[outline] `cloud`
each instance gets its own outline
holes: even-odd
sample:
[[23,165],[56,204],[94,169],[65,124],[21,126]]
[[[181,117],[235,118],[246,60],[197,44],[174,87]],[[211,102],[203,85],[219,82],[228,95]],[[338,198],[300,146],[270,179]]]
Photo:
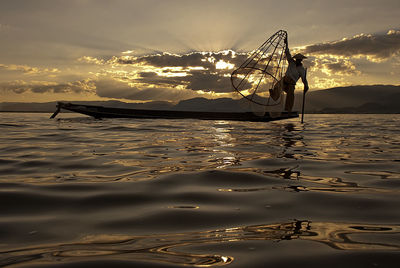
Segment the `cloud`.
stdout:
[[31,75],[48,74],[53,74],[61,72],[56,68],[43,68],[33,67],[26,65],[18,65],[12,64],[10,65],[0,64],[0,69],[4,69],[10,71],[20,71],[24,73],[25,74]]
[[139,75],[140,77],[145,78],[153,78],[157,77],[157,73],[155,72],[140,72]]
[[92,64],[98,65],[102,65],[106,62],[102,59],[98,59],[94,57],[88,56],[85,56],[78,58],[78,62],[80,62]]
[[86,79],[88,80],[73,81],[75,82],[60,83],[45,81],[32,81],[28,82],[21,80],[14,81],[8,82],[4,82],[0,84],[0,91],[6,92],[10,92],[20,94],[27,92],[38,93],[78,93],[76,94],[85,93],[92,93],[95,89],[93,80]]
[[[82,57],[86,62],[97,65],[102,64],[104,68],[103,73],[99,75],[100,79],[96,82],[97,94],[101,97],[121,98],[135,100],[175,100],[198,96],[213,98],[232,96],[235,92],[231,84],[231,72],[242,64],[248,58],[248,53],[236,53],[231,50],[216,52],[193,52],[181,55],[168,53],[140,56],[115,56],[108,60],[104,60],[87,57]],[[338,75],[347,76],[360,74],[353,62],[343,57],[321,55],[311,56],[311,64],[312,68],[327,76],[332,78]],[[251,86],[250,82],[247,86]]]
[[354,75],[358,75],[361,73],[356,67],[352,61],[348,59],[340,57],[328,56],[323,55],[321,56],[314,56],[313,59],[312,68],[328,75],[329,76],[338,75],[343,76]]
[[[132,84],[147,85],[147,87],[161,86],[162,87],[172,87],[174,88],[183,87],[190,90],[197,91],[209,92],[222,93],[228,93],[232,92],[232,89],[230,80],[230,76],[225,76],[220,73],[211,73],[207,70],[196,70],[188,72],[181,76],[174,76],[170,77],[166,76],[161,76],[154,72],[144,72],[140,73],[140,78],[135,79],[131,81]],[[168,72],[169,75],[172,74]]]
[[18,80],[16,81],[4,82],[0,83],[0,91],[3,92],[10,92],[18,94],[24,93],[30,89],[29,84],[24,81]]
[[351,38],[346,38],[339,41],[330,42],[306,46],[303,52],[309,54],[325,54],[350,57],[357,57],[364,56],[373,61],[379,61],[388,59],[393,56],[400,54],[400,31],[395,30],[391,30],[384,34],[377,34],[373,35],[369,34],[363,34],[357,35]]
[[150,100],[155,100],[172,101],[196,97],[200,96],[196,92],[182,88],[165,87],[149,86],[138,87],[123,81],[118,80],[110,78],[102,78],[95,82],[96,90],[97,95],[101,97],[112,98],[121,98],[125,99],[145,101]]
[[[250,53],[238,53],[232,50],[225,50],[216,52],[192,52],[184,54],[160,53],[149,55],[135,56],[132,51],[125,51],[117,56],[100,58],[102,57],[83,56],[77,59],[78,62],[88,64],[94,71],[88,74],[94,79],[81,80],[69,77],[66,81],[75,81],[62,83],[37,81],[30,82],[18,81],[0,84],[0,89],[11,91],[15,93],[31,92],[38,93],[96,93],[99,97],[116,98],[142,101],[155,100],[162,100],[175,101],[199,96],[209,98],[233,96],[234,90],[231,84],[231,73],[247,59]],[[305,47],[300,51],[309,55],[308,65],[310,68],[309,81],[320,86],[335,83],[345,83],[345,78],[349,81],[360,74],[365,60],[359,60],[360,55],[370,60],[383,60],[400,52],[400,31],[391,30],[382,35],[358,35],[351,38],[338,41],[312,45]],[[60,70],[32,67],[25,65],[8,65],[0,64],[0,69],[18,71],[28,74],[54,73]],[[249,82],[247,86],[252,86]]]
[[32,87],[31,91],[35,93],[45,93],[49,92],[58,93],[88,93],[93,91],[94,89],[94,85],[93,81],[89,80],[80,80],[82,81],[77,81],[73,82],[57,84],[49,85],[40,85]]
[[181,55],[177,54],[166,53],[150,55],[147,55],[139,57],[129,56],[114,57],[108,62],[111,64],[116,64],[145,65],[152,66],[156,68],[175,67],[202,67],[211,70],[215,70],[218,62],[228,62],[237,66],[241,64],[247,57],[247,53],[236,53],[231,50],[224,50],[226,51],[212,52],[194,52]]
[[199,90],[207,92],[212,91],[220,93],[229,93],[233,91],[230,80],[230,76],[224,76],[219,73],[211,73],[204,71],[198,71],[196,72],[192,72],[190,76],[184,78],[188,83],[186,88],[193,90]]
[[[79,60],[93,64],[104,64],[104,69],[102,75],[107,77],[116,81],[124,81],[125,87],[120,88],[131,92],[128,96],[131,100],[133,95],[138,96],[142,99],[148,95],[150,99],[156,97],[149,94],[144,94],[145,91],[155,93],[161,93],[155,88],[166,89],[170,92],[182,92],[182,90],[197,92],[200,94],[207,92],[210,94],[220,93],[232,93],[232,89],[230,81],[230,75],[234,68],[242,63],[247,57],[247,53],[236,53],[230,50],[215,52],[193,52],[182,55],[167,53],[139,56],[123,56],[117,57],[115,56],[108,60],[104,60],[88,57],[83,57]],[[137,94],[132,94],[133,89],[141,89]],[[120,92],[120,96],[125,95]],[[126,88],[129,83],[130,87]]]

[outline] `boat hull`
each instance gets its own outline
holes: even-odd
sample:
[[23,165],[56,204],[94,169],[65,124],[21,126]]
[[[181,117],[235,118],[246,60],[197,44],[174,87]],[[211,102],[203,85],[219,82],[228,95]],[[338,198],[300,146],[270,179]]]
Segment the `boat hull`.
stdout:
[[286,112],[282,112],[278,117],[272,117],[267,113],[263,116],[258,116],[250,112],[209,112],[187,111],[159,110],[130,109],[124,108],[115,108],[99,106],[75,104],[70,103],[58,102],[56,111],[51,118],[55,117],[61,109],[62,109],[83,114],[97,118],[130,118],[153,119],[189,119],[212,120],[246,121],[259,122],[265,122],[286,119],[299,117],[298,112],[293,112],[289,114]]

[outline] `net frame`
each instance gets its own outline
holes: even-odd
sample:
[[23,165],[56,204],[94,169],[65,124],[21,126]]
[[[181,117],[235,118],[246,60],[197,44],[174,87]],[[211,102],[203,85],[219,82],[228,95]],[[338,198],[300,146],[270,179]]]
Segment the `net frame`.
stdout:
[[[276,106],[282,104],[282,97],[280,97],[278,102],[272,100],[271,96],[265,97],[261,101],[260,99],[268,90],[273,88],[277,83],[282,83],[283,74],[285,73],[286,67],[285,55],[286,45],[284,41],[287,37],[287,32],[283,30],[279,30],[266,40],[260,47],[253,51],[249,57],[236,69],[231,73],[231,83],[234,89],[244,98],[254,104],[262,106]],[[246,87],[250,83],[252,86],[249,91]],[[251,94],[245,94],[246,91]]]

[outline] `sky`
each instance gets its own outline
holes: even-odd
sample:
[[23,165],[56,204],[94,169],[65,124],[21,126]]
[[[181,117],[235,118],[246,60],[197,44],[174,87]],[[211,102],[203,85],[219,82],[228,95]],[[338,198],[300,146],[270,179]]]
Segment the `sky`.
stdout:
[[[174,102],[195,97],[213,98],[232,97],[233,90],[230,81],[230,75],[246,58],[251,51],[257,48],[274,33],[281,29],[287,31],[289,47],[292,52],[300,52],[308,56],[304,63],[307,68],[310,90],[326,89],[339,86],[384,84],[400,85],[400,0],[348,0],[324,1],[310,0],[264,1],[248,0],[27,0],[0,0],[0,102],[42,102],[64,100],[105,100],[114,99],[131,102],[168,101]],[[297,89],[302,89],[302,84],[298,83]]]

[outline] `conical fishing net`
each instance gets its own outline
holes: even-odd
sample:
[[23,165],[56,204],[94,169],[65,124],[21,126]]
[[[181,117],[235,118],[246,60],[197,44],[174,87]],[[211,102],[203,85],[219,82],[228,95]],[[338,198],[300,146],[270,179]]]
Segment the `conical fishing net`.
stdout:
[[[234,88],[244,99],[251,108],[255,114],[264,115],[267,111],[272,115],[278,116],[283,109],[283,95],[280,89],[282,88],[282,78],[286,70],[286,66],[285,51],[286,45],[284,41],[287,36],[287,31],[280,30],[267,39],[260,47],[253,51],[246,61],[242,63],[240,67],[232,72],[231,77],[231,81]],[[278,89],[278,96],[271,97],[270,92],[273,88]]]

